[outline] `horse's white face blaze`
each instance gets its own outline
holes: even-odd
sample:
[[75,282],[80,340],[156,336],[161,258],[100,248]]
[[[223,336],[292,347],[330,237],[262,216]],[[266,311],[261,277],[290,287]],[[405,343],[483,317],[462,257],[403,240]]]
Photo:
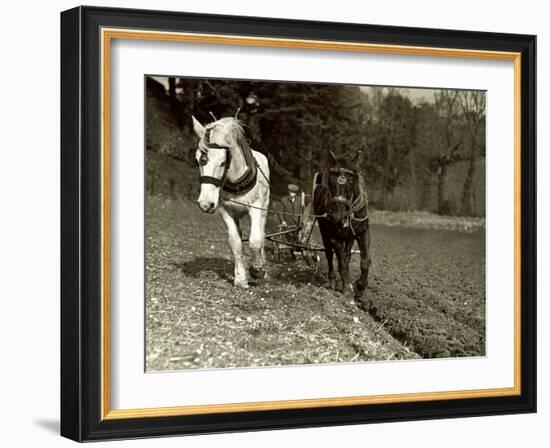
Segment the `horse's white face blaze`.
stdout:
[[[225,171],[226,153],[225,149],[209,148],[206,154],[200,149],[197,150],[195,155],[200,171],[201,176],[208,176],[218,179],[222,179]],[[212,184],[206,183],[201,183],[200,188],[200,193],[197,202],[202,211],[210,213],[214,212],[219,203],[220,188]]]

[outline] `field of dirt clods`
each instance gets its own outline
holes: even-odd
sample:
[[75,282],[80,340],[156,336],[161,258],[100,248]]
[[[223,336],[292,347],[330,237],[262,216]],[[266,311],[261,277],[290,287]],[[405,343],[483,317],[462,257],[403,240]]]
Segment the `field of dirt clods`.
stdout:
[[[318,268],[308,266],[299,256],[296,262],[285,256],[280,263],[270,259],[268,278],[243,290],[232,285],[233,266],[224,228],[219,217],[203,215],[192,202],[149,196],[146,205],[146,367],[148,371],[205,368],[268,366],[485,355],[484,232],[473,233],[400,227],[373,224],[372,263],[370,287],[361,301],[327,288],[324,254]],[[358,275],[358,257],[354,257],[352,275]]]

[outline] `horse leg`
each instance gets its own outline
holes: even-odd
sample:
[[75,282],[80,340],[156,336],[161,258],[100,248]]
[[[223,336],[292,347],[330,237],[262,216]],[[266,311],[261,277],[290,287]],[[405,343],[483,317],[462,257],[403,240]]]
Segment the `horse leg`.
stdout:
[[351,250],[354,240],[350,239],[336,245],[336,254],[338,261],[338,267],[340,275],[342,282],[341,288],[338,289],[343,293],[346,289],[353,292],[353,286],[350,281],[349,274],[349,264],[351,256]]
[[357,237],[358,246],[359,246],[361,260],[360,262],[361,274],[358,280],[355,282],[356,296],[361,297],[364,291],[368,286],[368,279],[369,269],[371,264],[370,251],[370,230],[367,228],[365,232],[361,232]]
[[262,215],[261,230],[262,228],[262,246],[260,252],[260,254],[262,262],[262,266],[264,266],[264,272],[265,270],[264,278],[268,278],[269,277],[269,273],[268,273],[266,268],[265,267],[267,264],[267,258],[265,246],[265,229],[267,221],[267,212],[263,212]]
[[249,244],[252,254],[252,262],[250,268],[250,274],[252,278],[257,279],[263,278],[265,275],[264,264],[265,266],[264,240],[265,218],[265,214],[263,210],[254,209],[250,208],[249,213],[251,225]]
[[329,287],[332,289],[336,289],[336,275],[334,271],[333,259],[334,255],[334,250],[331,243],[329,241],[328,245],[324,243],[328,269],[328,275]]
[[261,222],[260,227],[262,234],[261,243],[262,241],[260,253],[262,261],[262,266],[265,266],[267,261],[266,253],[265,248],[265,229],[267,221],[267,212],[262,212],[261,215]]
[[334,250],[331,240],[329,236],[329,232],[321,221],[319,221],[320,230],[326,257],[328,269],[328,274],[329,288],[334,289],[336,288],[336,276],[334,270],[333,262]]
[[240,224],[240,218],[236,213],[232,214],[234,220],[239,234],[239,236],[241,239],[242,242],[242,230]]
[[234,284],[239,287],[248,288],[248,282],[246,276],[246,270],[244,264],[242,252],[242,242],[239,227],[234,217],[223,208],[219,208],[220,214],[226,226],[228,233],[228,240],[234,259],[235,264],[234,269]]

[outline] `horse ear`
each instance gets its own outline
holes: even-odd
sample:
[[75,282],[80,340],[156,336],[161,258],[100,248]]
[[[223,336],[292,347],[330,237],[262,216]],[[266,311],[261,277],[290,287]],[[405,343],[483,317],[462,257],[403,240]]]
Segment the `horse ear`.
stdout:
[[333,151],[331,150],[329,150],[330,162],[333,166],[336,163],[337,159],[337,158]]
[[363,158],[363,154],[362,150],[358,150],[358,151],[355,157],[354,158],[354,164],[358,166],[362,163]]
[[193,116],[192,115],[193,127],[194,131],[197,136],[201,139],[202,139],[205,133],[205,129],[203,125]]

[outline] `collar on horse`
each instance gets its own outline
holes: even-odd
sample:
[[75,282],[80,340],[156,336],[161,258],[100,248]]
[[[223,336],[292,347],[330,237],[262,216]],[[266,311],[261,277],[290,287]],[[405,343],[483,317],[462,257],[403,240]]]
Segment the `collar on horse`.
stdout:
[[200,183],[207,183],[212,184],[224,191],[234,194],[244,194],[251,190],[256,183],[257,175],[257,163],[249,146],[247,145],[241,148],[247,167],[247,169],[241,177],[235,181],[229,181],[227,178],[227,174],[232,160],[230,148],[225,146],[221,146],[215,143],[210,143],[210,129],[208,129],[205,138],[208,147],[213,148],[224,149],[226,153],[226,160],[222,177],[218,178],[210,176],[200,176],[199,179]]

